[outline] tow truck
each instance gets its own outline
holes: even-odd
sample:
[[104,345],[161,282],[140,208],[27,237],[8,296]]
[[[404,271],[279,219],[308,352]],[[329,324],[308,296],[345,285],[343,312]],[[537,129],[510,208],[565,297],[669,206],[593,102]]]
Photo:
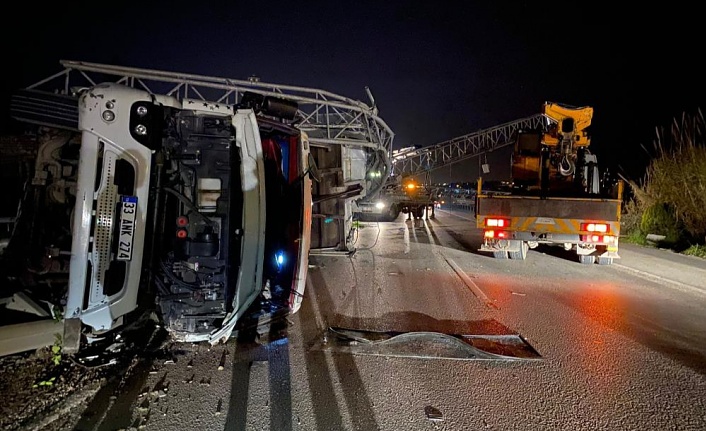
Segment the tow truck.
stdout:
[[427,182],[423,183],[410,176],[406,176],[402,178],[392,178],[373,199],[361,200],[356,203],[356,216],[363,220],[368,219],[388,222],[396,220],[400,213],[406,214],[408,219],[434,218],[438,199],[438,190]]
[[483,190],[481,178],[478,182],[477,199],[475,214],[477,227],[484,231],[484,240],[479,250],[492,253],[495,258],[525,260],[528,250],[543,244],[562,247],[569,251],[574,250],[581,264],[609,265],[619,258],[618,249],[623,183],[619,181],[613,182],[599,170],[597,157],[588,149],[591,140],[589,130],[593,114],[593,107],[578,107],[546,101],[542,114],[545,120],[542,127],[517,131],[512,158],[512,187],[510,193],[501,195]]

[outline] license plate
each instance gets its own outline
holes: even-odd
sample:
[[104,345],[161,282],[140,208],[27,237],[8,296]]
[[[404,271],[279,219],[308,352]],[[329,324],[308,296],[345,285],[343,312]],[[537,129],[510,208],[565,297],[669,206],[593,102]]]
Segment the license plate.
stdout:
[[361,212],[372,212],[372,207],[366,206],[361,206],[360,209],[361,207]]
[[117,256],[117,260],[128,261],[132,259],[132,252],[135,230],[135,223],[137,207],[137,197],[133,196],[123,196],[121,199],[120,222],[119,229],[119,238]]

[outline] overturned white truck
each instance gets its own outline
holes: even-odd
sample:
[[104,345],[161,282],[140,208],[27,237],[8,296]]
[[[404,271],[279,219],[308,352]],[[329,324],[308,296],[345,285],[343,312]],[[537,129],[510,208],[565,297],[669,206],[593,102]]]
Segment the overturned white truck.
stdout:
[[[64,61],[64,71],[13,95],[11,111],[14,118],[33,127],[38,143],[37,155],[43,158],[28,175],[28,183],[3,254],[2,274],[16,290],[44,284],[60,292],[52,295],[64,318],[64,351],[78,351],[84,343],[102,338],[134,320],[147,309],[153,309],[175,340],[217,342],[227,340],[237,328],[255,325],[298,310],[304,296],[309,253],[352,253],[353,203],[380,189],[383,179],[377,173],[388,173],[393,133],[377,114],[377,108],[321,90],[105,65]],[[64,214],[62,242],[51,231],[27,244],[26,236],[34,232],[42,212]],[[54,269],[67,276],[67,283],[45,282]],[[65,87],[57,92],[42,89],[61,78]],[[61,189],[65,199],[47,200],[47,191]],[[52,262],[39,271],[28,262]],[[101,74],[98,82],[90,74]]]

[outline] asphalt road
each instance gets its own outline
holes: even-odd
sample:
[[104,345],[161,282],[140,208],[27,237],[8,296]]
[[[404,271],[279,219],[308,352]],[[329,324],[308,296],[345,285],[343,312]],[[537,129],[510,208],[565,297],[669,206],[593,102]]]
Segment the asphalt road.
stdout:
[[[480,236],[467,214],[439,211],[435,220],[406,221],[403,216],[393,223],[365,223],[359,230],[356,254],[312,257],[304,308],[292,317],[283,334],[273,334],[260,344],[234,340],[225,346],[175,345],[169,357],[157,359],[125,380],[123,391],[102,414],[86,416],[76,429],[109,430],[134,427],[147,430],[465,430],[706,430],[706,261],[663,251],[622,245],[621,260],[612,266],[580,265],[573,255],[552,249],[531,249],[525,261],[498,260],[476,251]],[[402,333],[409,331],[475,335],[502,335],[525,342],[539,357],[510,360],[478,356],[447,358],[460,351],[455,344],[416,339],[372,350],[362,341],[342,347],[327,329],[331,327]]]

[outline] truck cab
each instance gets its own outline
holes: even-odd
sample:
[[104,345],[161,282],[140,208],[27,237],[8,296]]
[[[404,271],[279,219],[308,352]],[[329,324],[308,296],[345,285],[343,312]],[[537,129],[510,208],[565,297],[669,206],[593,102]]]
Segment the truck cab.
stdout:
[[66,311],[65,350],[78,349],[82,332],[90,339],[122,326],[127,315],[136,311],[141,303],[155,304],[166,328],[176,340],[215,343],[227,339],[245,317],[298,310],[303,296],[308,265],[312,201],[310,171],[315,168],[309,154],[308,136],[292,125],[295,103],[262,96],[243,97],[239,106],[161,95],[109,82],[88,88],[79,97],[80,154],[73,219],[69,285]]
[[320,89],[247,80],[66,60],[60,61],[65,70],[15,92],[10,101],[11,117],[26,125],[26,143],[0,147],[3,162],[10,156],[21,175],[7,222],[0,225],[0,278],[6,281],[8,292],[47,306],[37,318],[63,325],[62,351],[66,353],[100,351],[104,344],[96,341],[124,339],[156,321],[177,341],[218,343],[236,334],[271,329],[287,315],[297,312],[302,304],[310,254],[350,256],[355,250],[354,203],[376,195],[391,169],[389,158],[394,134],[379,115],[371,92],[366,88],[372,105]]

